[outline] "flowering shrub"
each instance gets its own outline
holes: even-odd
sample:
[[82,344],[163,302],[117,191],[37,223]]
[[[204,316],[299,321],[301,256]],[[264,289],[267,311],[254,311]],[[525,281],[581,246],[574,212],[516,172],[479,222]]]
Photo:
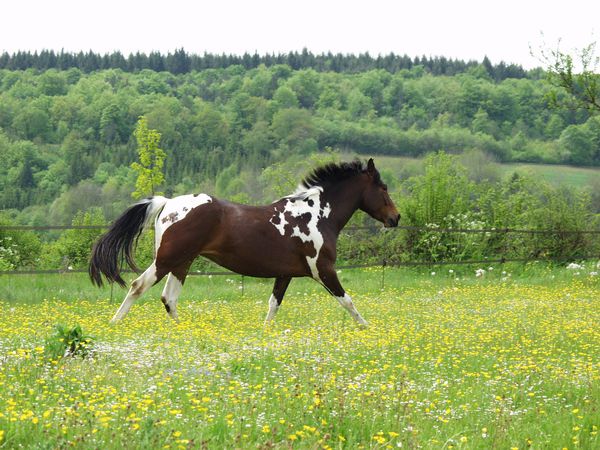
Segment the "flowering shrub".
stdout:
[[441,233],[439,229],[470,230],[482,230],[486,228],[486,223],[480,219],[480,214],[468,212],[461,214],[451,214],[443,218],[440,224],[431,223],[426,225],[427,231],[421,233],[415,246],[416,253],[422,258],[433,262],[444,261],[462,261],[468,259],[480,259],[484,257],[487,246],[487,241],[492,233],[484,233],[460,231],[447,233]]

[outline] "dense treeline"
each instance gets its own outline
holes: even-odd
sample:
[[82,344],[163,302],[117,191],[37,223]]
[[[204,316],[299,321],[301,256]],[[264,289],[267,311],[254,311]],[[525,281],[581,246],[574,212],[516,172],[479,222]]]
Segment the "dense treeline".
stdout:
[[136,144],[132,134],[139,116],[146,115],[149,126],[162,133],[161,146],[167,153],[165,167],[167,184],[163,189],[168,195],[205,189],[220,195],[241,195],[244,200],[258,202],[266,197],[256,180],[270,164],[312,154],[327,148],[349,152],[406,156],[420,156],[441,150],[454,154],[474,149],[501,161],[526,161],[591,165],[600,165],[600,119],[582,111],[549,109],[545,82],[526,78],[494,81],[484,65],[474,66],[455,76],[434,76],[419,65],[393,73],[380,69],[356,73],[320,72],[278,64],[247,69],[240,65],[191,72],[178,75],[146,69],[134,74],[116,68],[87,74],[76,68],[65,70],[0,70],[0,209],[11,210],[12,220],[34,224],[69,223],[76,212],[92,205],[103,205],[105,218],[110,219],[129,202],[136,178],[130,167],[136,156]]
[[[367,53],[357,55],[351,54],[314,54],[305,49],[301,52],[291,52],[284,54],[257,54],[231,55],[206,53],[202,55],[186,53],[183,48],[165,55],[158,52],[130,54],[126,57],[118,51],[108,54],[99,54],[91,51],[74,53],[62,51],[44,50],[40,52],[21,51],[11,54],[4,52],[0,57],[0,69],[19,70],[34,69],[42,71],[50,69],[68,70],[75,67],[85,73],[109,69],[118,69],[128,72],[137,72],[148,69],[159,72],[166,71],[176,75],[208,69],[221,69],[236,65],[249,69],[253,69],[263,65],[267,67],[278,65],[287,65],[294,70],[313,69],[321,72],[325,71],[357,73],[371,70],[382,69],[392,73],[420,66],[433,75],[454,75],[465,72],[469,69],[479,66],[480,62],[456,60],[443,57],[430,57],[424,56],[412,58],[406,55],[387,54],[374,57]],[[529,74],[520,65],[501,63],[494,65],[486,56],[481,64],[490,77],[498,81],[508,78],[525,78]],[[535,77],[539,75],[540,71],[532,71],[529,75]]]

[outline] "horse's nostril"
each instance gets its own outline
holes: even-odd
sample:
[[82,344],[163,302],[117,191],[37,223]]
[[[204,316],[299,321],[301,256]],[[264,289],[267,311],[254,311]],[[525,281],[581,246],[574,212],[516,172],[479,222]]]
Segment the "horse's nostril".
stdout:
[[387,222],[390,227],[397,227],[400,219],[400,215],[399,214],[394,217],[390,217]]

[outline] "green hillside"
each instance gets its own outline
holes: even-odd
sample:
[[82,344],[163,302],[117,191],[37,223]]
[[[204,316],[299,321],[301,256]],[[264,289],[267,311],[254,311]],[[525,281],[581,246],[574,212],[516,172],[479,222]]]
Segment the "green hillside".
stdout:
[[[282,61],[304,61],[293,66],[272,61],[228,65],[224,62],[196,71],[206,59],[194,59],[183,71],[173,58],[167,72],[131,65],[124,69],[96,69],[91,56],[76,58],[63,69],[41,69],[42,58],[23,55],[21,59],[2,59],[5,68],[23,63],[26,70],[0,69],[0,207],[12,222],[31,224],[70,224],[77,212],[98,205],[107,221],[129,204],[137,175],[130,167],[137,157],[133,131],[140,116],[145,115],[149,127],[161,133],[160,147],[165,151],[165,184],[159,188],[168,195],[203,190],[240,201],[262,202],[281,192],[287,185],[278,186],[277,170],[287,170],[294,181],[310,167],[308,155],[317,155],[313,165],[330,153],[416,158],[441,151],[457,155],[473,180],[499,181],[508,166],[497,166],[490,162],[571,164],[600,167],[600,118],[581,111],[551,109],[548,97],[550,90],[540,71],[512,72],[489,64],[443,65],[441,60],[405,61],[388,67],[373,60],[349,59],[335,70],[326,68],[334,59],[287,58]],[[550,180],[575,184],[583,169],[562,169],[569,177],[548,175]],[[395,186],[419,171],[412,162],[407,169],[398,167]],[[578,185],[593,183],[595,171],[589,169]],[[534,176],[542,169],[532,166]]]

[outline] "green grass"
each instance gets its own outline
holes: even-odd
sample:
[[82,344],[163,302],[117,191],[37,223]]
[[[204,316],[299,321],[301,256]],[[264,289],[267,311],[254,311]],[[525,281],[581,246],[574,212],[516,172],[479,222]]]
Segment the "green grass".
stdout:
[[[600,179],[600,168],[594,168],[578,167],[563,165],[512,163],[501,164],[499,163],[492,163],[497,170],[501,177],[509,176],[514,172],[526,174],[530,174],[537,177],[541,177],[548,182],[555,185],[563,185],[580,188],[593,186],[595,182]],[[417,158],[382,156],[377,156],[376,159],[380,167],[384,167],[397,174],[405,173],[408,167],[409,172],[413,172],[422,166],[422,158]]]
[[[135,305],[124,321],[116,326],[107,324],[124,292],[115,288],[115,301],[109,301],[109,290],[91,290],[83,275],[2,278],[0,297],[0,448],[204,448],[513,448],[598,448],[600,444],[600,282],[591,262],[580,270],[539,265],[495,267],[477,278],[472,267],[436,267],[425,270],[386,269],[385,289],[381,289],[381,269],[342,271],[340,277],[371,327],[362,330],[314,281],[294,280],[273,326],[263,328],[271,281],[245,279],[242,297],[239,277],[192,277],[184,289],[179,306],[180,325],[169,320],[158,298],[159,287]],[[94,336],[92,357],[49,359],[43,348],[56,323],[81,326],[84,333]]]
[[[105,285],[101,288],[92,285],[86,273],[68,273],[61,274],[39,275],[0,275],[0,299],[10,303],[38,303],[44,300],[76,301],[81,299],[92,300],[105,300],[119,304],[128,290],[117,285]],[[479,282],[473,275],[477,269],[486,267],[466,265],[435,265],[430,267],[409,268],[375,267],[363,270],[339,270],[339,278],[346,290],[360,292],[372,292],[385,287],[414,288],[426,286],[432,289],[445,287],[456,282],[457,277],[464,284]],[[212,276],[197,276],[192,273],[188,277],[182,292],[182,299],[197,300],[214,297],[229,299],[237,299],[243,295],[253,297],[269,297],[274,280],[246,277],[238,275]],[[497,281],[503,278],[502,272],[509,273],[514,283],[545,284],[549,276],[564,281],[571,280],[572,274],[558,266],[554,268],[549,264],[532,262],[528,264],[513,264],[495,265],[487,277]],[[297,278],[292,281],[287,295],[293,296],[295,292],[324,292],[322,287],[313,280],[306,278]],[[163,280],[147,292],[139,301],[154,301],[159,298],[164,284]],[[136,275],[132,273],[126,273],[123,278],[130,283]],[[588,267],[594,264],[588,261]]]
[[547,181],[555,185],[562,184],[575,187],[591,186],[594,181],[600,180],[600,168],[589,168],[560,165],[528,164],[497,164],[505,176],[514,172],[523,173],[530,173],[536,176],[540,176]]

